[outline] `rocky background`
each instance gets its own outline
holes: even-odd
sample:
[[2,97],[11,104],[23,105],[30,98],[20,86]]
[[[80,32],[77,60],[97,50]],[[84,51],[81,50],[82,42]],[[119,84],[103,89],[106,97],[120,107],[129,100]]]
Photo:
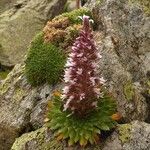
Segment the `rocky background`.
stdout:
[[[91,10],[96,25],[95,27],[94,36],[98,47],[103,57],[99,65],[102,73],[107,81],[106,83],[107,87],[113,94],[117,101],[118,111],[122,114],[122,118],[121,122],[115,130],[108,136],[102,140],[100,144],[96,146],[83,148],[77,146],[68,148],[66,143],[55,140],[52,133],[44,126],[45,113],[47,109],[47,102],[50,100],[52,91],[61,88],[61,85],[51,86],[47,84],[43,85],[44,86],[33,87],[28,83],[24,74],[24,57],[27,51],[27,49],[32,39],[44,26],[46,22],[55,16],[63,12],[66,0],[10,0],[1,0],[0,3],[0,150],[76,150],[82,149],[91,150],[150,150],[150,62],[150,4],[149,0],[89,0],[85,6]],[[13,69],[7,76],[7,71],[13,68]],[[70,9],[74,8],[71,4]]]

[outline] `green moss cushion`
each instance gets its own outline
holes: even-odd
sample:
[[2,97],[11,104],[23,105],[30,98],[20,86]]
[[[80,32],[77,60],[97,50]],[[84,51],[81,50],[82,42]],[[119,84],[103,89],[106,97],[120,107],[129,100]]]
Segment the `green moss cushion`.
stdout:
[[63,70],[65,61],[65,57],[62,51],[57,47],[52,44],[48,43],[44,43],[43,38],[43,33],[41,33],[37,35],[31,44],[27,57],[25,64],[26,63],[25,71],[27,79],[33,86],[36,86],[41,84],[47,82],[50,84],[54,84],[55,83],[59,80],[61,73]]

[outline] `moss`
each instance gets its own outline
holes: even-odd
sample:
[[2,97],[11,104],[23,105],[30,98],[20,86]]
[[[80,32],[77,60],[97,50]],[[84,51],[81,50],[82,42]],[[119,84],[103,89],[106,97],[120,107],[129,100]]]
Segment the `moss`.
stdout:
[[122,143],[128,142],[130,140],[131,134],[131,125],[129,124],[123,124],[125,125],[120,125],[119,128],[119,139],[120,139]]
[[31,44],[27,57],[26,62],[25,60],[26,65],[25,68],[25,72],[28,82],[32,84],[30,85],[36,86],[41,84],[47,82],[50,84],[52,84],[56,83],[59,79],[62,71],[63,71],[66,58],[65,57],[64,53],[57,47],[50,43],[44,43],[43,37],[43,33],[41,33],[37,35]]
[[67,47],[71,45],[73,40],[77,37],[79,28],[82,28],[77,25],[74,24],[78,24],[82,21],[77,17],[79,16],[86,15],[90,15],[90,14],[89,10],[85,9],[79,9],[74,11],[67,13],[65,13],[55,18],[51,21],[49,21],[43,30],[44,33],[41,33],[37,35],[31,44],[27,57],[26,62],[25,72],[28,82],[32,84],[30,85],[36,86],[41,84],[47,82],[50,84],[55,84],[59,79],[62,71],[63,71],[66,58],[64,57],[67,52],[63,51],[62,53],[61,49],[67,49]]
[[51,20],[53,21],[48,21],[46,26],[45,26],[43,30],[44,34],[44,42],[49,43],[47,42],[52,43],[56,46],[59,47],[60,47],[64,49],[69,46],[71,46],[74,40],[78,35],[79,32],[82,27],[82,25],[80,24],[70,24],[70,22],[67,17],[60,17],[62,18],[55,20],[57,19]]
[[132,100],[134,96],[135,93],[134,88],[131,82],[132,81],[127,81],[127,82],[124,86],[124,90],[123,88],[124,92],[124,93],[128,101]]
[[59,19],[63,17],[68,17],[69,21],[73,24],[76,24],[81,23],[81,19],[77,17],[80,16],[86,15],[91,16],[91,11],[90,13],[89,9],[83,8],[80,9],[77,9],[67,13],[63,13],[63,14],[56,17],[55,20]]
[[143,8],[144,12],[148,15],[150,15],[150,0],[129,0],[130,3],[139,3]]

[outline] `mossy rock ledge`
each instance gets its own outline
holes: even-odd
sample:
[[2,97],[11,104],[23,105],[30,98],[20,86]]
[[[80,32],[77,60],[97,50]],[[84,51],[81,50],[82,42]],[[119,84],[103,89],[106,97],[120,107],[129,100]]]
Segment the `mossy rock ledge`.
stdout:
[[95,146],[88,146],[84,148],[82,148],[78,146],[71,147],[67,147],[67,145],[65,141],[57,141],[54,137],[51,131],[45,127],[43,127],[37,130],[23,135],[17,139],[16,140],[11,149],[12,150],[148,150],[150,147],[150,128],[149,124],[143,122],[135,121],[128,124],[119,125],[118,127],[112,134],[105,142],[106,143],[99,143],[99,145]]

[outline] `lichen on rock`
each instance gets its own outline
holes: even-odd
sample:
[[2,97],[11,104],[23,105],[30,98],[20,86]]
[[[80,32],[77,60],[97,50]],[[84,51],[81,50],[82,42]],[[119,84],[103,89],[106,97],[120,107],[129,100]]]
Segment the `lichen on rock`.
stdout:
[[131,125],[129,124],[124,124],[120,126],[119,127],[118,131],[119,129],[119,139],[120,139],[122,143],[128,142],[130,139],[131,134],[130,136],[131,132],[130,134],[131,130]]
[[128,124],[125,124],[119,125],[118,129],[107,139],[102,150],[115,150],[113,149],[122,150],[148,150],[150,147],[150,128],[149,124],[142,122],[136,121],[134,121]]
[[[0,87],[0,119],[0,133],[1,131],[0,138],[0,147],[3,149],[10,149],[11,146],[15,140],[15,138],[19,137],[22,133],[30,131],[34,128],[35,129],[41,127],[44,123],[45,114],[47,103],[49,99],[50,92],[52,89],[52,87],[46,84],[41,87],[34,88],[29,85],[24,74],[24,70],[25,66],[23,65],[17,64],[14,68],[8,75],[6,79],[1,82]],[[36,116],[36,118],[32,118],[31,116]],[[38,110],[41,106],[43,109]],[[38,124],[37,122],[38,119]]]
[[28,133],[27,133],[23,135],[17,139],[16,140],[11,149],[12,150],[25,150],[23,149],[30,150],[63,150],[63,144],[59,142],[54,139],[52,134],[46,127],[42,127],[44,128],[41,128],[35,131]]
[[134,93],[134,86],[133,88],[132,82],[128,81],[127,82],[124,86],[124,93],[127,99],[128,101],[129,99],[129,101],[133,99]]
[[137,4],[141,5],[143,9],[147,15],[150,15],[150,1],[148,0],[129,0],[130,3]]

